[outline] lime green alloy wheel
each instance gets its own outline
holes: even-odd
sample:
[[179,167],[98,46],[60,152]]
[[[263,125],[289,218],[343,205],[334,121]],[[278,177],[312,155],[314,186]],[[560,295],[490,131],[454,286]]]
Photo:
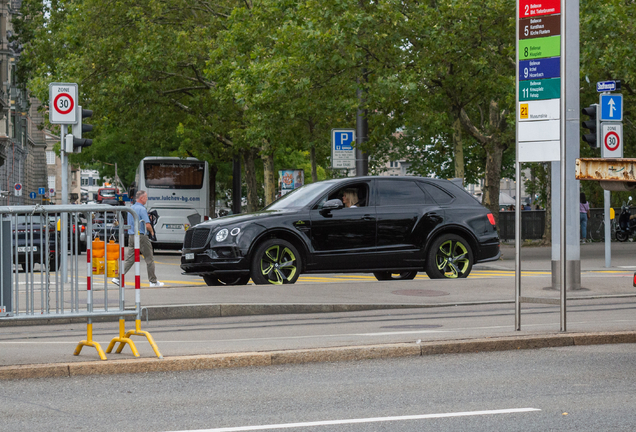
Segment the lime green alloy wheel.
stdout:
[[468,243],[462,237],[452,234],[444,234],[436,239],[432,244],[428,254],[426,266],[426,272],[430,278],[447,278],[451,279],[467,277],[472,269],[473,261],[473,256],[472,251]]
[[270,239],[263,243],[257,248],[253,259],[251,273],[253,281],[257,284],[277,284],[275,285],[295,283],[300,273],[300,266],[301,262],[300,255],[295,247],[290,243],[284,240],[278,239]]

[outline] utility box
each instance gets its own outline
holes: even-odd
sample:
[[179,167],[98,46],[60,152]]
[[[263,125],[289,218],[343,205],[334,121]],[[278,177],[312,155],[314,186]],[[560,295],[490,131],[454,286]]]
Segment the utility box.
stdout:
[[12,256],[11,220],[1,217],[1,231],[0,235],[1,240],[0,261],[0,316],[12,316]]

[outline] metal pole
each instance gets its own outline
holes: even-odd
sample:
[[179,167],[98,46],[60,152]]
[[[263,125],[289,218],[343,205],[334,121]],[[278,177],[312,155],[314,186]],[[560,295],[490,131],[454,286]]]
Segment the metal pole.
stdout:
[[521,331],[521,303],[520,299],[521,295],[521,211],[520,206],[521,202],[520,171],[521,173],[520,163],[517,161],[515,165],[515,176],[516,180],[515,189],[515,241],[515,318],[516,316],[515,325],[516,331]]
[[568,61],[566,53],[567,41],[567,25],[566,0],[561,0],[561,91],[562,101],[560,111],[560,181],[561,185],[560,206],[560,303],[561,309],[560,313],[561,331],[565,332],[567,328],[566,323],[566,291],[567,257],[566,253],[567,247],[566,243],[567,237],[567,221],[566,217],[567,211],[566,207],[567,203],[566,183],[567,177],[566,173],[567,163],[567,135],[566,130],[567,126],[568,102],[567,92],[568,88],[567,83]]
[[[69,127],[65,124],[61,124],[61,151],[62,171],[61,175],[62,189],[62,205],[68,205],[68,158],[65,149],[65,138]],[[62,219],[61,223],[61,279],[62,285],[67,282],[67,266],[68,242],[67,238],[68,234],[67,213],[64,212],[60,215]]]
[[[519,109],[519,51],[517,48],[516,53],[516,81],[517,87],[515,91],[516,97],[516,101],[515,105],[517,126],[516,131],[516,143],[515,184],[515,331],[521,331],[521,280],[520,257],[520,239],[521,241],[520,228],[520,174],[518,129]],[[516,42],[515,46],[519,46],[519,0],[516,3],[516,29],[515,33],[516,37]]]
[[611,226],[610,228],[611,221],[610,217],[611,209],[610,211],[611,203],[611,195],[610,191],[604,190],[604,226],[605,248],[605,267],[610,269],[611,265]]
[[366,69],[363,69],[363,79],[358,79],[358,87],[357,91],[358,103],[358,107],[356,117],[356,148],[355,152],[356,156],[356,177],[364,176],[368,175],[368,154],[361,150],[361,145],[367,141],[368,141],[368,129],[367,110],[362,108],[365,102],[364,95],[364,91],[360,86],[362,81],[366,82]]

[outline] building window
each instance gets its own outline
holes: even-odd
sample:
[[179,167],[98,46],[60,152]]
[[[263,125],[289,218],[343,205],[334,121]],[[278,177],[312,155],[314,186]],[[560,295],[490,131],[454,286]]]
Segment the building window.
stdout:
[[47,165],[55,165],[56,163],[56,155],[54,151],[46,151]]
[[56,189],[56,176],[54,175],[49,175],[48,178],[48,188],[51,189]]

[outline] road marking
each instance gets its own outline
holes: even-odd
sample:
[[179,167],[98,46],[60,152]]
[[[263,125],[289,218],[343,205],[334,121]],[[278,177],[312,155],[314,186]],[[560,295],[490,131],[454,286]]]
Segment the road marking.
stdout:
[[219,428],[190,430],[181,432],[236,432],[260,430],[282,429],[334,425],[370,423],[415,420],[458,417],[492,415],[521,413],[541,411],[540,409],[532,408],[518,408],[516,409],[509,409],[445,413],[418,415],[366,418],[354,419],[332,420],[309,422],[295,423],[277,424]]

